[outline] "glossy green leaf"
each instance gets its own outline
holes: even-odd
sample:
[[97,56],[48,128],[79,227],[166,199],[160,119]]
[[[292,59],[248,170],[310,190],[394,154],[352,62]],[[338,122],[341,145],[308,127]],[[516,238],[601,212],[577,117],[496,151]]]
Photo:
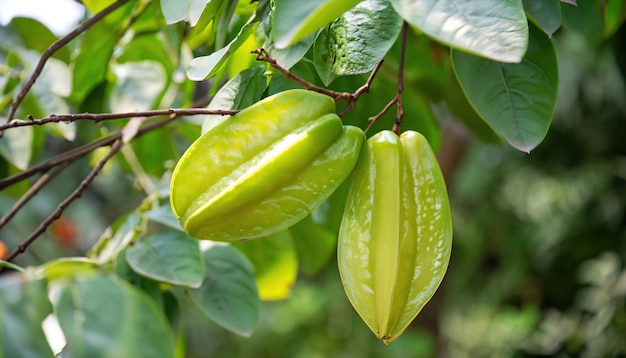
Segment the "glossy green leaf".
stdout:
[[556,105],[558,82],[558,72],[555,52],[549,37],[534,26],[531,29],[531,41],[528,51],[521,64],[509,64],[492,61],[458,51],[452,51],[452,61],[456,75],[466,96],[476,111],[494,130],[514,147],[525,152],[530,152],[543,140],[549,128]]
[[212,12],[214,13],[221,4],[223,0],[161,0],[160,2],[162,11],[169,25],[181,21],[189,21],[191,26],[195,26],[200,18],[204,11]]
[[606,0],[604,10],[604,38],[608,37],[614,34],[623,23],[626,19],[626,3],[622,0]]
[[[266,79],[263,75],[265,68],[262,66],[255,66],[244,71],[235,76],[223,86],[219,90],[212,99],[206,109],[219,109],[223,110],[234,109],[243,109],[259,101],[266,87]],[[206,132],[229,117],[217,115],[206,115],[203,121],[202,133]]]
[[272,57],[276,59],[277,63],[283,67],[289,69],[302,59],[313,44],[316,38],[315,34],[310,35],[288,47],[280,49],[276,47],[271,37],[271,34],[266,34],[267,37],[263,47]]
[[301,270],[310,275],[316,275],[330,260],[336,251],[337,237],[335,233],[316,223],[312,220],[311,216],[307,216],[289,229],[296,251]]
[[520,0],[423,0],[419,1],[409,0],[389,0],[397,12],[409,23],[433,38],[452,47],[497,61],[506,62],[520,62],[526,50],[528,42],[528,31],[527,20]]
[[278,300],[288,298],[291,294],[292,288],[296,280],[298,269],[298,263],[290,231],[284,231],[260,240],[255,240],[233,243],[233,246],[243,253],[252,263],[254,267],[254,271],[260,299],[263,300]]
[[28,279],[22,274],[2,275],[0,282],[0,357],[53,357],[53,353],[42,330],[42,321],[52,312],[52,307],[48,299],[46,281]]
[[190,289],[189,291],[193,300],[207,316],[219,325],[233,332],[243,336],[250,336],[257,322],[259,310],[259,299],[252,264],[232,246],[212,246],[203,253],[206,270],[204,280],[201,287],[197,289]]
[[315,42],[315,65],[319,75],[326,85],[333,81],[336,76],[360,74],[371,71],[375,66],[382,59],[392,46],[401,30],[402,20],[395,12],[387,0],[365,0],[343,14],[328,27],[327,31],[322,31]]
[[164,293],[161,288],[162,284],[159,282],[147,277],[141,275],[134,271],[132,267],[129,264],[127,258],[127,253],[130,248],[126,248],[119,252],[114,262],[113,261],[114,269],[113,271],[117,277],[125,281],[149,296],[157,305],[157,307],[163,307],[164,299]]
[[187,73],[188,78],[194,81],[199,81],[214,76],[226,61],[230,53],[234,52],[247,40],[249,36],[253,36],[258,23],[257,24],[258,18],[254,15],[241,29],[234,39],[226,46],[207,56],[197,57],[190,61]]
[[522,0],[524,9],[529,16],[529,18],[535,22],[550,38],[554,32],[560,28],[561,22],[561,5],[559,0]]
[[165,318],[154,303],[145,294],[118,278],[101,276],[79,276],[61,288],[55,306],[57,317],[67,341],[67,345],[63,352],[63,356],[86,357],[172,357],[174,349],[173,335]]
[[127,250],[126,258],[131,268],[139,274],[158,281],[180,286],[198,288],[202,282],[205,269],[200,250],[198,241],[182,232],[178,231],[173,231],[153,235],[137,243]]
[[360,2],[360,0],[346,0],[342,1],[328,0],[313,0],[305,1],[283,0],[275,0],[271,21],[273,40],[277,48],[285,48],[297,42],[314,33],[324,26],[332,22],[342,14]]

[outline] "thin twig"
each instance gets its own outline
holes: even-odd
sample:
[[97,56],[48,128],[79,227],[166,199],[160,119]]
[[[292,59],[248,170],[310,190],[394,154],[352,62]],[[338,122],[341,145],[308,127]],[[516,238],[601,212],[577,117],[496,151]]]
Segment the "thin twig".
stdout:
[[83,192],[95,178],[109,159],[121,149],[123,142],[118,139],[115,142],[108,153],[104,156],[73,192],[62,202],[57,207],[45,220],[41,222],[37,229],[26,239],[18,245],[16,249],[7,256],[6,261],[10,261],[23,252],[47,229],[50,224],[60,217],[65,209],[75,200],[81,196]]
[[404,115],[402,103],[402,93],[404,89],[404,84],[403,77],[406,48],[408,24],[405,20],[402,27],[401,50],[401,54],[399,66],[398,79],[398,86],[396,96],[397,109],[396,118],[394,125],[392,129],[397,135],[400,135],[400,129]]
[[96,23],[106,16],[129,1],[130,0],[119,0],[87,20],[71,32],[54,43],[43,53],[33,72],[24,86],[20,91],[16,99],[11,105],[10,113],[7,118],[7,123],[13,120],[19,106],[41,73],[46,62],[53,54]]
[[40,119],[34,119],[27,121],[19,121],[15,120],[0,126],[0,132],[10,128],[27,126],[42,125],[49,123],[72,122],[83,120],[89,120],[97,123],[103,121],[136,117],[150,117],[168,115],[184,116],[199,115],[233,115],[239,112],[239,110],[220,110],[201,108],[187,108],[177,109],[172,108],[168,109],[115,113],[104,113],[96,114],[92,113],[72,114],[66,114],[60,115],[52,114],[48,117]]
[[44,174],[31,186],[25,194],[20,197],[20,198],[2,218],[0,218],[0,229],[33,197],[51,180],[74,161],[66,161],[59,166],[48,172]]
[[345,109],[341,112],[340,116],[346,113],[348,109],[353,109],[357,100],[363,93],[367,93],[376,74],[382,65],[382,60],[377,64],[373,70],[365,84],[358,89],[353,93],[335,91],[321,87],[311,83],[278,64],[275,58],[271,57],[263,47],[250,52],[257,55],[256,60],[258,61],[267,62],[272,67],[280,72],[289,79],[303,86],[305,89],[327,95],[333,98],[337,102],[341,100],[347,100],[348,104]]

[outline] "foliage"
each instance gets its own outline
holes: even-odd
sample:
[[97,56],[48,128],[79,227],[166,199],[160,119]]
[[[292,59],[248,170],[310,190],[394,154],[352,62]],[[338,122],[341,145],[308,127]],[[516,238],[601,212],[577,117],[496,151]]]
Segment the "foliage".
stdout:
[[[197,0],[84,0],[86,19],[75,32],[59,38],[35,19],[15,18],[0,30],[0,241],[10,249],[0,281],[0,339],[3,356],[51,356],[63,350],[63,356],[308,356],[432,356],[444,351],[453,356],[575,355],[600,356],[626,354],[623,342],[625,316],[624,185],[624,74],[614,65],[625,71],[626,7],[622,1],[456,0],[271,1]],[[366,129],[368,137],[384,129],[420,131],[439,152],[450,191],[456,233],[450,269],[439,292],[410,329],[389,348],[378,344],[350,307],[340,287],[334,253],[348,186],[344,185],[308,217],[276,236],[227,246],[201,242],[184,234],[171,212],[168,195],[172,170],[186,148],[202,133],[264,97],[293,88],[314,90],[334,96],[342,122]],[[463,140],[450,141],[450,128],[462,128],[483,141],[471,145],[464,164],[456,173],[445,157]]]

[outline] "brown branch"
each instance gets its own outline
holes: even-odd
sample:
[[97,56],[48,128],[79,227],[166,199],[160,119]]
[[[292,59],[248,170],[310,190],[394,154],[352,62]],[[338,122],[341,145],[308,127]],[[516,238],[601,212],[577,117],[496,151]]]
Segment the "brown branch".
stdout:
[[46,173],[39,178],[28,190],[25,194],[20,197],[20,198],[2,218],[0,218],[0,229],[31,199],[51,180],[74,161],[67,161],[62,164],[51,171]]
[[[120,131],[111,135],[68,151],[54,157],[25,171],[9,177],[0,180],[0,190],[38,173],[46,172],[52,168],[65,162],[77,159],[85,155],[99,147],[110,145],[117,140],[122,138],[122,132]],[[170,118],[160,121],[150,123],[139,130],[135,136],[138,137],[150,131],[163,126],[171,122],[177,118],[175,116],[171,116]]]
[[353,93],[335,91],[321,87],[311,83],[278,64],[275,58],[271,57],[264,48],[260,48],[250,52],[257,55],[256,60],[258,61],[267,62],[272,67],[280,72],[289,79],[301,85],[308,90],[324,94],[334,98],[335,102],[342,100],[348,101],[347,107],[341,112],[340,116],[343,116],[347,110],[354,108],[357,100],[364,93],[368,93],[371,83],[382,64],[382,60],[377,64],[373,70],[365,84],[358,89]]
[[400,129],[404,115],[402,104],[402,93],[404,89],[404,83],[403,79],[404,65],[406,49],[407,36],[408,28],[408,24],[405,20],[402,27],[401,50],[401,54],[399,66],[398,79],[398,87],[395,100],[396,100],[397,108],[396,119],[394,125],[392,129],[397,135],[400,135]]
[[29,237],[19,244],[17,248],[7,256],[6,261],[10,261],[23,252],[47,229],[50,224],[60,217],[64,210],[75,200],[80,197],[89,184],[93,181],[108,160],[116,153],[120,150],[123,144],[122,140],[118,139],[115,142],[108,153],[98,163],[73,192],[62,202],[56,208],[38,227]]
[[41,73],[46,62],[53,54],[96,23],[106,16],[129,1],[130,0],[119,0],[114,3],[97,14],[87,20],[71,32],[55,42],[43,53],[33,72],[24,86],[20,91],[15,101],[11,105],[11,109],[7,119],[7,123],[13,120],[17,110],[26,95],[30,90]]
[[39,125],[43,125],[48,123],[71,122],[82,120],[90,120],[97,123],[102,121],[120,119],[135,117],[150,117],[167,115],[169,116],[214,115],[232,115],[238,113],[240,110],[218,110],[202,108],[189,108],[175,109],[171,108],[167,109],[116,113],[104,113],[96,114],[92,113],[72,114],[66,114],[60,115],[52,114],[48,117],[40,119],[34,119],[27,121],[19,121],[15,120],[0,126],[0,132],[10,128]]
[[402,26],[401,49],[401,54],[399,66],[397,91],[393,99],[389,101],[379,113],[369,118],[369,123],[365,131],[366,132],[392,107],[396,104],[397,110],[396,117],[392,131],[398,135],[400,135],[400,129],[404,115],[402,104],[402,93],[404,89],[403,75],[404,69],[404,64],[408,26],[407,22],[405,21]]

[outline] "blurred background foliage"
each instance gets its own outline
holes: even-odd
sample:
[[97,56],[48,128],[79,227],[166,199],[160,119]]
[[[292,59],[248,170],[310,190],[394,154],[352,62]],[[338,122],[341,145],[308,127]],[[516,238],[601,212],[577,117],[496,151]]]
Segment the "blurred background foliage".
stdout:
[[[186,356],[193,357],[440,357],[612,357],[626,356],[626,89],[626,30],[624,26],[606,40],[590,20],[588,26],[577,30],[575,24],[553,35],[559,61],[560,92],[556,115],[545,141],[528,156],[506,145],[479,140],[464,132],[455,139],[462,149],[454,158],[461,163],[448,179],[455,231],[453,252],[448,274],[436,295],[402,337],[388,347],[377,341],[352,309],[342,290],[334,258],[318,274],[300,273],[289,299],[263,302],[260,321],[252,337],[242,338],[217,327],[201,314],[187,313],[183,325],[188,338]],[[122,214],[136,208],[144,197],[136,172],[128,171],[136,157],[152,157],[150,162],[142,162],[144,174],[158,176],[175,165],[170,156],[185,149],[164,130],[142,137],[132,145],[135,151],[118,154],[119,160],[109,165],[80,200],[73,203],[61,219],[20,258],[21,265],[36,264],[61,256],[84,255],[108,225]],[[84,159],[71,166],[30,202],[0,234],[11,248],[32,231],[80,181],[89,171],[89,159]],[[407,96],[418,99],[404,102],[421,112],[419,91],[433,87],[432,97],[445,97],[436,91],[451,69],[434,69],[423,75],[424,60],[407,60]],[[394,78],[397,52],[393,49],[370,96],[359,103],[386,103],[395,91],[395,82],[384,79]],[[0,212],[6,212],[24,188],[21,184],[0,192]],[[73,145],[55,137],[46,141],[39,158],[70,149]],[[448,130],[464,131],[445,110],[441,148],[451,144],[444,139]],[[416,49],[431,49],[430,57],[448,56],[416,36],[412,40]],[[408,125],[431,133],[438,142],[438,133],[430,119]],[[77,122],[77,137],[92,138],[93,125]],[[363,82],[362,75],[351,79],[338,79],[332,86],[339,89]],[[175,130],[188,139],[198,135],[198,127],[182,125]],[[86,99],[81,110],[100,111],[104,104]],[[107,89],[96,87],[90,98],[100,98]],[[306,76],[306,64],[292,70]],[[13,169],[3,164],[1,178]],[[97,161],[99,153],[93,153],[91,163]],[[167,177],[160,180],[166,189]],[[360,116],[358,110],[349,115]]]

